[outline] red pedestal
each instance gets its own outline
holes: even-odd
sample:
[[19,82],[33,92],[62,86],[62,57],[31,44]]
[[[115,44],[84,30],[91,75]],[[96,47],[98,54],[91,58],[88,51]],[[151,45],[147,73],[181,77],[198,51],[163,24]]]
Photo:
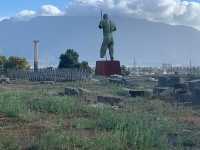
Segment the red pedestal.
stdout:
[[95,71],[96,75],[107,76],[118,74],[119,76],[121,73],[120,61],[97,61],[96,64],[96,69]]

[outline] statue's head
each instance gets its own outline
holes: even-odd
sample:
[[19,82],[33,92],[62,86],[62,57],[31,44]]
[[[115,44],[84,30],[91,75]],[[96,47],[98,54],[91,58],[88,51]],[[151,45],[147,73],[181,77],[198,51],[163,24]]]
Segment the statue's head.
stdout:
[[103,17],[103,19],[108,20],[109,16],[108,18],[108,14],[104,14]]

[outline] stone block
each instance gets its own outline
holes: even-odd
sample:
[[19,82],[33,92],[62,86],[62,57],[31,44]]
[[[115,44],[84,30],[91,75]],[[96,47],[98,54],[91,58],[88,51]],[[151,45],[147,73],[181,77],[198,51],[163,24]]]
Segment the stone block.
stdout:
[[115,75],[116,74],[120,75],[121,74],[121,70],[120,63],[119,61],[97,61],[96,64],[96,69],[95,71],[96,75],[107,76]]
[[120,103],[121,101],[122,103],[122,99],[117,97],[105,96],[98,96],[97,99],[98,104],[99,103],[103,103],[112,105],[113,106]]

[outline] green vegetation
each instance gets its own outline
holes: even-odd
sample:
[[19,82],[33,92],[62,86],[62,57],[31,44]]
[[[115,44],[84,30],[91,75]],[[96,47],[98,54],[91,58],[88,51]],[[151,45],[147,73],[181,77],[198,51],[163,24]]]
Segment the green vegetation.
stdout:
[[12,56],[7,58],[4,56],[0,56],[0,64],[1,68],[5,70],[10,69],[29,69],[30,67],[30,66],[27,60],[24,58]]
[[20,150],[20,148],[18,144],[16,143],[14,138],[10,137],[7,137],[3,136],[5,137],[0,137],[0,142],[1,140],[0,145],[0,150]]
[[0,64],[1,66],[5,64],[7,60],[8,59],[4,56],[0,56]]
[[75,68],[91,70],[90,66],[89,68],[88,62],[84,61],[80,63],[79,60],[79,54],[75,51],[72,49],[67,49],[65,53],[60,55],[60,60],[58,68],[62,69],[65,68]]
[[[0,150],[13,150],[22,149],[45,150],[75,150],[79,149],[92,150],[127,150],[131,149],[140,150],[160,150],[192,148],[200,148],[200,137],[199,133],[200,125],[198,121],[199,109],[195,109],[184,107],[177,107],[160,100],[140,98],[130,98],[124,97],[124,102],[119,108],[115,109],[108,105],[95,104],[95,99],[96,95],[103,94],[116,95],[123,87],[118,86],[103,82],[95,82],[90,81],[86,82],[71,82],[55,85],[40,85],[28,83],[24,86],[18,82],[15,86],[6,84],[6,88],[0,88]],[[79,87],[87,88],[88,90],[93,91],[89,96],[92,102],[88,103],[83,96],[79,97],[61,96],[58,94],[51,94],[62,92],[66,86]],[[197,122],[190,123],[190,119],[197,117]]]
[[130,74],[130,72],[128,68],[124,65],[121,66],[121,71],[122,75],[126,76]]

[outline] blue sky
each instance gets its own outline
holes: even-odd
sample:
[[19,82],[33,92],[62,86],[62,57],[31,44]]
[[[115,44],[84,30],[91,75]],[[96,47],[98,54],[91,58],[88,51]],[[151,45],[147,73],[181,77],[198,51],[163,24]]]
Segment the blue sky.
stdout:
[[[9,16],[13,16],[18,12],[25,9],[37,10],[43,5],[49,4],[54,5],[60,8],[60,9],[64,9],[67,5],[69,1],[74,1],[72,0],[2,0],[0,3],[0,17]],[[186,1],[200,2],[200,0],[183,0]],[[87,1],[91,1],[93,0],[89,0]],[[88,0],[84,0],[86,1]],[[150,0],[146,0],[148,1]]]
[[69,1],[70,0],[1,0],[0,5],[0,15],[1,17],[6,16],[13,16],[18,12],[25,9],[30,9],[35,10],[39,9],[42,5],[51,4],[57,6],[62,9],[62,8],[66,8],[65,7]]
[[[17,12],[23,9],[37,9],[42,5],[47,4],[51,4],[56,5],[62,8],[63,7],[64,9],[65,5],[71,0],[2,0],[0,3],[0,10],[1,16],[9,15],[13,15]],[[189,1],[193,1],[200,2],[200,0],[186,0]]]

